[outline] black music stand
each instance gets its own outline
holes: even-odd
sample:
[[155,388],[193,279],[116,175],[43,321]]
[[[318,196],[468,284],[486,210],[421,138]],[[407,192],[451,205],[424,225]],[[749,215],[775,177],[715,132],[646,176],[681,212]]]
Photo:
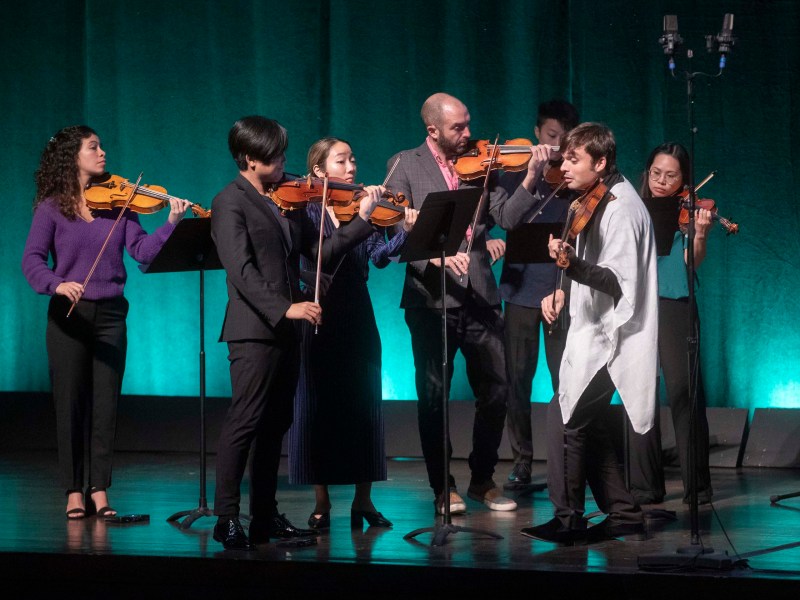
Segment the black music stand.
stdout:
[[[210,218],[191,218],[180,221],[152,263],[138,267],[144,274],[195,271],[199,271],[199,352],[200,432],[200,494],[198,507],[191,510],[180,511],[167,518],[168,523],[178,522],[181,530],[186,530],[200,517],[213,516],[212,510],[208,508],[206,496],[206,471],[205,404],[206,393],[205,385],[204,316],[204,271],[222,268],[217,252],[210,233]],[[187,517],[182,521],[178,520]]]
[[496,539],[503,539],[500,535],[486,531],[453,525],[451,521],[449,495],[450,491],[449,444],[448,378],[446,302],[446,274],[444,266],[446,257],[456,255],[484,190],[476,187],[457,190],[431,193],[425,199],[416,222],[405,243],[399,261],[404,262],[437,258],[441,260],[440,277],[442,333],[442,391],[444,478],[442,522],[430,527],[417,529],[405,535],[404,539],[408,540],[426,532],[433,532],[431,546],[444,546],[448,534],[460,531],[485,534]]

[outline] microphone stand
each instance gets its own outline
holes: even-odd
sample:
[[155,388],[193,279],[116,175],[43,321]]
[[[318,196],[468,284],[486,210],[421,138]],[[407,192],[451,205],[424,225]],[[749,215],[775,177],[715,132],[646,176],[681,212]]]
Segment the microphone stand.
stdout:
[[[694,110],[694,80],[699,76],[714,78],[721,77],[726,61],[724,51],[721,56],[719,72],[715,75],[692,71],[693,50],[687,49],[688,70],[684,72],[686,79],[688,118],[690,137],[690,164],[688,181],[689,193],[689,214],[687,252],[688,303],[689,307],[688,328],[688,389],[690,413],[690,428],[688,466],[690,474],[690,545],[678,548],[674,554],[642,555],[638,557],[638,566],[643,569],[682,569],[705,568],[724,570],[731,570],[735,564],[726,551],[715,552],[713,547],[704,545],[699,534],[699,518],[697,486],[698,402],[697,394],[699,366],[697,314],[694,284],[696,275],[694,254],[696,193],[695,180],[695,140],[697,131]],[[670,54],[669,67],[671,76],[675,78],[675,64],[671,54],[674,49],[665,47],[665,53]],[[713,36],[707,36],[707,49],[713,52]],[[730,16],[731,28],[733,15],[726,15],[722,25],[724,30]],[[733,40],[728,29],[726,38],[733,46]],[[675,31],[675,37],[682,42]],[[677,18],[674,25],[677,31]]]

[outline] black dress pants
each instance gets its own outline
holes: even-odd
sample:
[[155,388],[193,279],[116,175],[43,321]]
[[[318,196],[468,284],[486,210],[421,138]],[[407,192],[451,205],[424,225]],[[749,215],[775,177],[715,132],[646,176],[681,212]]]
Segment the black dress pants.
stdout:
[[250,458],[250,513],[253,518],[268,518],[277,513],[276,493],[282,440],[292,421],[293,401],[299,370],[299,344],[295,338],[280,342],[256,341],[228,342],[232,393],[231,405],[226,415],[220,436],[217,451],[214,514],[223,517],[238,517],[240,512],[241,486],[245,468]]
[[[491,481],[496,466],[506,413],[507,390],[502,332],[503,320],[499,308],[480,307],[471,303],[461,307],[447,310],[447,384],[449,388],[453,373],[453,360],[457,350],[461,350],[466,362],[467,377],[476,400],[469,465],[471,470],[471,484],[482,485]],[[441,312],[435,309],[421,308],[407,308],[404,314],[410,331],[415,368],[415,379],[418,398],[418,422],[422,449],[426,464],[430,485],[437,496],[442,493],[444,486],[444,445],[442,393],[442,337]],[[447,444],[447,461],[452,456],[452,449],[448,435]],[[455,487],[455,481],[451,474],[448,486]]]
[[[526,307],[506,302],[505,307],[504,342],[509,390],[507,418],[507,429],[514,462],[530,464],[533,458],[533,449],[531,419],[531,400],[532,382],[536,372],[540,345],[540,333],[542,329],[549,330],[549,326],[542,318],[541,309]],[[552,333],[546,332],[544,338],[545,355],[554,393],[558,390],[560,364],[566,341],[567,330],[558,326]]]
[[640,508],[626,487],[621,466],[613,446],[612,439],[601,413],[607,409],[615,390],[607,368],[603,367],[594,377],[580,398],[568,423],[563,423],[560,404],[556,393],[548,408],[547,438],[548,442],[547,481],[550,498],[555,508],[555,514],[566,528],[582,529],[585,509],[585,490],[587,482],[599,509],[617,523],[637,523],[643,520]]
[[87,441],[89,460],[88,488],[106,489],[110,486],[116,428],[117,409],[125,366],[127,340],[126,333],[127,300],[123,297],[96,301],[81,300],[67,319],[71,303],[65,296],[53,296],[49,303],[46,342],[55,407],[60,485],[67,491],[81,491],[84,484],[84,458]]

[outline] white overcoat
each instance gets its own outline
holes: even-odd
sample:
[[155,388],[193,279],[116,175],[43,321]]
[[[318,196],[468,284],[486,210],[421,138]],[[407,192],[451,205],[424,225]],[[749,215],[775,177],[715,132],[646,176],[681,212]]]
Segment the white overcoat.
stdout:
[[653,427],[656,407],[658,312],[657,256],[651,217],[632,185],[624,179],[609,190],[617,198],[609,201],[598,222],[579,234],[575,245],[577,255],[591,264],[610,269],[616,276],[623,294],[616,307],[610,295],[573,281],[569,306],[571,320],[560,370],[559,398],[563,422],[567,423],[585,389],[598,371],[606,365],[635,431],[641,434]]

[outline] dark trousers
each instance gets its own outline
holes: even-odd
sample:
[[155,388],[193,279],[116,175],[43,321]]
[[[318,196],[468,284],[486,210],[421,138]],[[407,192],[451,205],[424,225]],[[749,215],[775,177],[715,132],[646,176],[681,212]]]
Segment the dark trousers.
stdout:
[[[459,348],[465,357],[467,377],[476,399],[472,438],[472,450],[469,456],[471,484],[482,485],[490,482],[497,461],[506,412],[507,394],[504,353],[502,340],[503,320],[499,309],[488,307],[478,307],[471,304],[447,311],[447,384],[449,388],[453,373],[453,360]],[[415,368],[415,379],[418,398],[418,422],[422,449],[426,464],[430,485],[436,495],[442,493],[444,486],[444,445],[442,391],[442,337],[441,314],[438,310],[425,308],[405,309],[405,319],[410,331]],[[452,449],[448,434],[447,445],[447,461],[452,456]],[[455,488],[455,481],[451,475],[449,485]]]
[[65,317],[72,303],[64,296],[53,296],[49,304],[46,338],[50,374],[55,405],[60,486],[67,491],[82,490],[84,482],[84,458],[87,441],[89,450],[88,487],[106,490],[111,484],[111,477],[118,402],[124,373],[127,341],[126,332],[127,300],[123,297],[97,301],[81,300],[69,318]]
[[[530,308],[506,302],[504,316],[505,324],[504,342],[509,390],[507,418],[506,426],[515,463],[531,463],[533,458],[533,450],[531,420],[531,398],[532,382],[536,372],[540,345],[540,333],[542,329],[549,330],[549,325],[543,321],[540,308]],[[557,326],[552,333],[545,333],[544,340],[545,355],[554,393],[558,390],[560,364],[565,345],[567,330]]]
[[[691,422],[691,408],[689,398],[688,331],[689,309],[688,301],[659,298],[659,357],[668,400],[672,415],[684,489],[684,497],[688,500],[691,487],[691,474],[689,470],[689,458]],[[660,502],[665,494],[665,488],[659,415],[656,411],[656,426],[644,435],[635,434],[629,424],[630,443],[631,491],[641,503]],[[698,418],[696,467],[699,495],[710,498],[712,494],[709,464],[709,434],[705,400],[698,358],[697,369],[697,412]],[[699,320],[694,320],[697,325],[699,333]]]
[[599,509],[616,522],[636,523],[642,521],[642,513],[625,484],[623,473],[602,413],[607,410],[615,389],[607,369],[603,367],[594,377],[581,396],[569,421],[564,425],[557,394],[548,407],[547,437],[548,441],[547,480],[550,498],[555,508],[555,515],[567,527],[575,529],[582,528],[585,509],[585,489],[587,482]]
[[279,465],[283,436],[292,423],[293,399],[299,370],[299,350],[297,341],[292,339],[284,342],[250,341],[228,342],[232,393],[231,405],[226,415],[220,435],[217,451],[214,514],[223,517],[236,517],[240,514],[241,484],[249,456],[250,462],[250,513],[254,518],[267,518],[277,513],[276,495]]

